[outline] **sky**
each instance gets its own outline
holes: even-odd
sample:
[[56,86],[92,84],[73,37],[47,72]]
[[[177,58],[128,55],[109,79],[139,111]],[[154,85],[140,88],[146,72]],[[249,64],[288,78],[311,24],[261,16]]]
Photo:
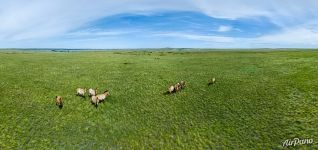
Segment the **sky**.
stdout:
[[0,48],[61,48],[84,49],[141,48],[253,48],[318,48],[318,0],[312,0],[119,0],[13,0],[0,0]]

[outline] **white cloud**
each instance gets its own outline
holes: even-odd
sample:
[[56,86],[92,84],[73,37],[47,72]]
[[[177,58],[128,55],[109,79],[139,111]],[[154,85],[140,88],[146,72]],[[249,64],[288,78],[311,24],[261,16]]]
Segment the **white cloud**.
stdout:
[[218,30],[216,31],[221,32],[227,32],[232,30],[232,27],[230,26],[219,26]]
[[256,42],[270,43],[278,45],[291,45],[296,46],[298,45],[303,47],[307,47],[318,46],[318,32],[314,30],[311,30],[307,28],[288,28],[282,32],[268,35],[265,35],[255,39]]
[[162,2],[158,0],[142,0],[138,1],[131,0],[111,1],[97,0],[93,1],[79,0],[56,0],[52,1],[48,0],[13,1],[6,1],[0,0],[0,16],[1,20],[0,25],[0,39],[13,40],[19,40],[57,36],[82,26],[91,21],[104,17],[120,13],[133,12],[146,12],[156,10],[192,10],[190,3],[186,1],[177,0],[173,2]]
[[88,29],[90,30],[77,31],[65,34],[65,37],[70,38],[74,38],[87,37],[91,37],[108,36],[113,36],[129,34],[138,33],[143,32],[140,30],[108,30],[92,29]]
[[[103,17],[120,13],[135,12],[145,13],[149,12],[170,10],[181,11],[198,11],[213,17],[233,19],[238,19],[248,17],[264,16],[274,23],[285,29],[281,32],[272,34],[253,39],[243,39],[232,37],[209,36],[203,35],[191,35],[184,33],[180,33],[169,36],[205,41],[228,42],[258,43],[259,42],[295,44],[296,43],[304,45],[309,44],[314,45],[318,40],[317,32],[318,16],[318,0],[275,0],[225,0],[221,1],[217,0],[176,0],[172,1],[164,0],[122,0],[118,1],[112,0],[107,1],[101,0],[88,1],[86,0],[31,0],[27,1],[17,0],[0,0],[0,38],[3,44],[6,40],[14,43],[18,41],[56,37],[68,35],[70,31],[81,27],[89,22]],[[117,31],[89,33],[72,33],[77,35],[82,34],[98,35],[99,34],[108,35],[123,34]],[[236,28],[229,26],[219,26],[218,32],[225,32]]]
[[230,37],[218,36],[203,35],[191,34],[180,33],[174,32],[176,33],[158,33],[154,35],[156,36],[160,36],[171,37],[175,37],[187,39],[202,41],[206,42],[219,43],[231,43],[235,41],[235,38]]
[[286,25],[290,26],[292,24],[302,22],[305,20],[308,21],[308,16],[312,18],[318,18],[318,14],[316,13],[318,8],[318,1],[314,0],[301,0],[303,1],[295,0],[252,0],[225,0],[221,1],[213,0],[202,0],[197,2],[197,6],[201,11],[210,16],[217,17],[233,19],[248,17],[263,16],[268,18],[279,25],[286,26]]
[[309,48],[318,47],[318,30],[312,30],[305,28],[288,28],[282,32],[265,35],[255,38],[244,38],[232,37],[220,36],[202,35],[196,34],[174,33],[158,33],[154,35],[158,36],[171,37],[175,37],[200,41],[206,42],[212,44],[219,43],[223,43],[222,47],[233,47],[231,48],[240,47],[248,48],[259,47],[269,47],[273,48],[288,47],[304,47]]

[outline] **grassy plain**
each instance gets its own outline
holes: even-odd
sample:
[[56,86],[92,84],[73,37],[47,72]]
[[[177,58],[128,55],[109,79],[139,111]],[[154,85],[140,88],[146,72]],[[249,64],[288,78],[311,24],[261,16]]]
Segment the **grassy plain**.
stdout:
[[[318,51],[306,50],[308,51],[297,50],[293,51],[146,51],[109,51],[87,52],[43,52],[21,51],[0,51],[0,149],[27,149],[31,148],[42,149],[98,149],[102,148],[113,149],[263,149],[281,149],[284,141],[288,139],[299,138],[312,138],[315,143],[308,145],[302,145],[291,148],[318,149]],[[97,87],[101,91],[105,89],[110,90],[110,96],[97,109],[91,105],[88,98],[84,99],[74,95],[76,87]],[[181,80],[185,80],[187,84],[186,88],[179,93],[165,95],[168,86]],[[61,94],[65,106],[61,109],[55,106],[54,97]],[[217,83],[211,86],[207,86],[207,82],[211,77],[216,77]]]

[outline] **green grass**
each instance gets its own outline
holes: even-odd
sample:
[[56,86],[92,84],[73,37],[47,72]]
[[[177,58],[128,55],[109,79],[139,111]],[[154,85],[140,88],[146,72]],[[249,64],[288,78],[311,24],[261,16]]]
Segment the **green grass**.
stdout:
[[[21,52],[1,51],[0,56],[0,149],[98,149],[102,148],[111,149],[281,149],[284,140],[296,138],[310,138],[314,139],[314,144],[297,146],[290,148],[318,149],[318,51],[301,51],[243,51],[195,52],[155,51],[151,52],[139,51],[85,52],[62,53],[25,51]],[[88,98],[84,99],[74,95],[77,87],[96,87],[101,90],[108,89],[111,95],[97,109],[91,105]],[[186,88],[180,92],[169,95],[164,94],[167,90],[168,86],[184,79],[187,83]],[[60,94],[65,102],[62,110],[55,105],[54,97]],[[207,87],[208,80],[213,77],[217,78],[217,84]]]

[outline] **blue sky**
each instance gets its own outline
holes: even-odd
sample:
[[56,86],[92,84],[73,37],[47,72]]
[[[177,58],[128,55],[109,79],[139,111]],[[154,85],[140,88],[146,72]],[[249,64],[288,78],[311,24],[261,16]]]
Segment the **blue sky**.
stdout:
[[57,0],[53,1],[39,0],[22,1],[16,0],[6,1],[0,0],[0,48],[106,48],[161,48],[165,47],[188,48],[276,48],[284,47],[289,48],[318,48],[318,1],[310,0],[265,0],[226,0],[222,1],[212,0],[137,0],[107,1],[97,0],[93,1],[81,0]]

